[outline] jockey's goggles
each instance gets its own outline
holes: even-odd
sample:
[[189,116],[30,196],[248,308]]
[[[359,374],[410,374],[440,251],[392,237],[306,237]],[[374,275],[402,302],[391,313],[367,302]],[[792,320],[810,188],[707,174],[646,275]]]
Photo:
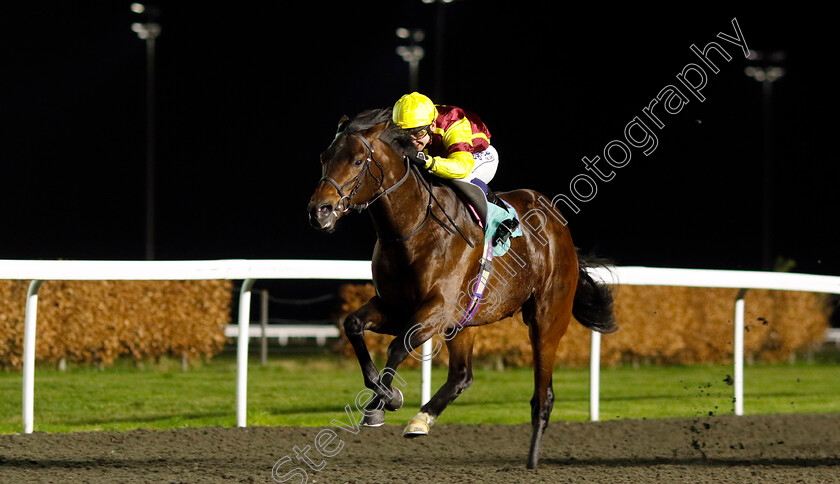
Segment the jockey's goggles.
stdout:
[[421,126],[416,128],[407,129],[408,134],[414,139],[417,140],[424,138],[427,134],[430,134],[430,125]]

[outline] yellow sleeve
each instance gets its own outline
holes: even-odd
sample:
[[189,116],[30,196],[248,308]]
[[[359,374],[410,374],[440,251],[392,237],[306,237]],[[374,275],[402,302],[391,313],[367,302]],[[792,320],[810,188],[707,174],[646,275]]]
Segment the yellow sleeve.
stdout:
[[[456,179],[468,176],[474,167],[475,161],[471,152],[460,150],[453,152],[446,157],[435,156],[426,168],[430,169],[431,173],[442,178]],[[462,118],[454,123],[447,130],[442,133],[443,143],[447,150],[454,145],[458,148],[465,148],[472,147],[473,133],[468,118]]]
[[475,162],[472,153],[460,151],[451,154],[446,158],[438,156],[432,158],[432,160],[426,168],[433,174],[442,178],[455,179],[464,178],[468,176],[471,172]]

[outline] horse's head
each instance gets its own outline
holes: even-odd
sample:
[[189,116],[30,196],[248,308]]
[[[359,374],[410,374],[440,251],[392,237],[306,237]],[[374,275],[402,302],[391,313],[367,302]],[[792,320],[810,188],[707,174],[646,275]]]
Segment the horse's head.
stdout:
[[389,129],[390,123],[390,109],[364,112],[351,121],[345,116],[340,120],[336,136],[328,149],[321,154],[322,177],[309,202],[308,209],[310,224],[317,229],[332,232],[340,218],[350,210],[361,211],[386,192],[387,186],[383,186],[396,159],[402,163],[402,156],[398,155],[393,146],[393,136],[386,136],[390,141],[379,140],[381,135]]

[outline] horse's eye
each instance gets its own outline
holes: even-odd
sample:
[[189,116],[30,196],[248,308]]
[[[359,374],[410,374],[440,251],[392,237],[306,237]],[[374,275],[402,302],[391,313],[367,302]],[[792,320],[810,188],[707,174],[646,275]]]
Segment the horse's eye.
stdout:
[[359,159],[354,162],[355,167],[356,166],[361,166],[363,162],[363,160]]

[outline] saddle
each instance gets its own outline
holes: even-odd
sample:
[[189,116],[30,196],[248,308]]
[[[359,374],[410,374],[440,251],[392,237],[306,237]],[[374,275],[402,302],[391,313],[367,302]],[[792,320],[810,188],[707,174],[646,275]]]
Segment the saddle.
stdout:
[[487,196],[483,189],[477,185],[463,180],[456,179],[446,180],[450,186],[465,204],[473,218],[479,225],[482,229],[486,229],[486,223],[488,207]]
[[[509,238],[514,238],[522,235],[522,230],[518,227],[519,216],[512,206],[499,198],[481,181],[476,179],[471,182],[457,179],[446,180],[459,197],[464,202],[472,216],[485,233],[485,243],[491,241],[496,234],[501,224],[510,231],[511,226],[516,227],[503,242],[493,247],[493,254],[498,257],[505,254],[510,246]],[[495,199],[497,203],[491,203],[489,199]]]

